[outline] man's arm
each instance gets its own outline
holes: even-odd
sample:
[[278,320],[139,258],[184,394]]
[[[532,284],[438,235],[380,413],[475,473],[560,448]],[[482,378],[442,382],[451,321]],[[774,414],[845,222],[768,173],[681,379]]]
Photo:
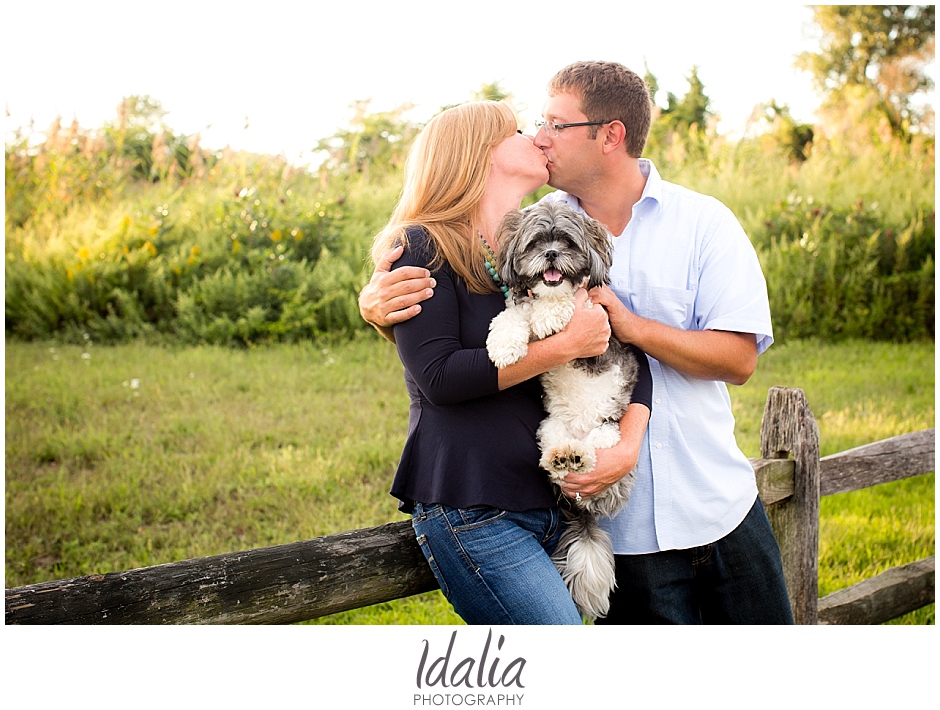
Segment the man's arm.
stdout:
[[593,301],[604,306],[608,311],[613,335],[622,341],[632,343],[653,358],[686,375],[699,379],[723,381],[735,385],[743,385],[754,372],[757,362],[757,340],[755,334],[713,330],[695,331],[678,329],[634,314],[626,307],[608,286],[593,288],[590,294]]
[[377,264],[369,283],[363,288],[358,300],[360,315],[369,323],[388,341],[395,343],[392,325],[405,321],[417,315],[421,309],[420,302],[432,296],[436,283],[427,269],[419,267],[404,267],[392,271],[391,266],[403,254],[403,247],[399,246],[385,252]]

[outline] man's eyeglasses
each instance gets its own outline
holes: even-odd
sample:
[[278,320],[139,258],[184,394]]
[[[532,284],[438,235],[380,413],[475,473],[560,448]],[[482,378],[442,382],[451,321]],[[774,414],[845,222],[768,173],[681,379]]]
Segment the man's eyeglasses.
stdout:
[[544,128],[546,135],[551,138],[557,137],[560,130],[571,127],[598,125],[604,125],[612,121],[594,121],[580,122],[560,124],[556,123],[552,120],[547,121],[540,119],[534,122],[537,130]]

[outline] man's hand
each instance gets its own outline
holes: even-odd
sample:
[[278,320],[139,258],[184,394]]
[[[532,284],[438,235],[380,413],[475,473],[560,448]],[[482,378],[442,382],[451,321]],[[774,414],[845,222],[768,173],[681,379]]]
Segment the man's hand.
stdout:
[[360,294],[358,301],[361,317],[372,325],[385,337],[391,340],[391,326],[409,319],[418,314],[421,309],[420,302],[432,296],[436,281],[431,277],[429,270],[418,267],[404,267],[391,271],[391,266],[402,254],[403,248],[399,246],[385,252],[377,264],[369,283],[365,286]]
[[635,343],[637,315],[631,313],[609,286],[603,285],[592,288],[588,294],[594,303],[603,307],[607,312],[613,335],[623,343]]
[[621,479],[632,470],[620,465],[617,457],[612,454],[610,449],[596,449],[595,454],[597,458],[595,466],[591,471],[581,474],[577,474],[570,472],[566,475],[561,488],[566,496],[573,499],[579,492],[584,499],[600,494]]

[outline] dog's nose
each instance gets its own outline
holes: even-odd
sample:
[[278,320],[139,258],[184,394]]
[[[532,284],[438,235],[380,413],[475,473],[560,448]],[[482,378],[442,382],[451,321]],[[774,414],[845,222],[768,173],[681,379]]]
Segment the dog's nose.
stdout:
[[545,258],[551,260],[557,259],[559,255],[559,251],[552,249],[548,250],[544,253]]

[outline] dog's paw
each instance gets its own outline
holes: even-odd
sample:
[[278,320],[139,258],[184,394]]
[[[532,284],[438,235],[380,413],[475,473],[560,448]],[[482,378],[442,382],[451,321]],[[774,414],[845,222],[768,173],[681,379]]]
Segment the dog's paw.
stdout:
[[519,361],[527,354],[528,346],[528,342],[491,342],[488,338],[487,345],[487,350],[489,357],[499,370]]
[[560,301],[553,299],[537,302],[538,310],[533,306],[533,310],[537,316],[532,318],[530,325],[535,339],[543,339],[564,329],[572,317],[574,310],[573,299]]
[[541,467],[550,473],[553,480],[563,480],[567,473],[583,474],[593,469],[596,461],[593,449],[580,442],[571,442],[565,445],[548,447],[544,450],[540,462]]
[[527,354],[530,335],[528,325],[525,319],[525,308],[512,308],[502,312],[494,318],[490,325],[486,343],[487,353],[492,362],[500,369],[519,361]]
[[621,437],[619,427],[619,423],[605,423],[591,430],[584,438],[588,445],[594,448],[610,448],[619,443]]

